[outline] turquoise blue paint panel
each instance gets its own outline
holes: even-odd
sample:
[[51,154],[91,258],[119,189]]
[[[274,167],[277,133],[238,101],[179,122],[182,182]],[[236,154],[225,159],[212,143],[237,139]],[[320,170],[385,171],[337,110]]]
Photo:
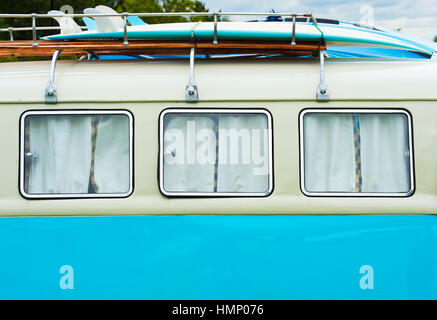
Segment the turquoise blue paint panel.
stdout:
[[[0,299],[437,299],[437,216],[349,216],[176,216],[0,218]],[[74,290],[62,290],[59,285],[61,277],[59,270],[62,265],[71,265],[74,271]],[[373,267],[374,289],[361,289],[360,279],[370,274],[360,274],[360,269],[364,264]]]

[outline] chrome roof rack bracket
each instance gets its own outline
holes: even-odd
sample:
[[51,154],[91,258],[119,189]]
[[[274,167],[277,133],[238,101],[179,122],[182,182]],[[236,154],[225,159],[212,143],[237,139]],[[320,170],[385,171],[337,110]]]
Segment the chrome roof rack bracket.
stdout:
[[296,17],[294,14],[292,17],[292,38],[291,45],[294,46],[296,45]]
[[128,40],[127,27],[127,21],[128,13],[124,12],[122,15],[123,19],[123,23],[124,23],[123,27],[124,39],[123,45],[126,46],[130,45],[129,44]]
[[218,36],[217,31],[218,17],[218,13],[214,13],[213,18],[214,16],[214,29],[213,44],[216,45],[218,44]]
[[317,89],[317,95],[316,93],[317,101],[324,102],[330,101],[329,100],[329,95],[328,88],[325,81],[325,59],[324,61],[325,55],[325,51],[321,50],[320,53],[320,83]]
[[50,68],[49,81],[47,84],[45,91],[45,103],[48,104],[52,104],[57,103],[57,93],[56,86],[54,80],[56,63],[60,53],[63,50],[56,50],[53,55]]
[[32,21],[32,38],[33,42],[32,46],[35,47],[39,46],[38,45],[37,41],[36,28],[36,19],[37,15],[36,13],[32,13],[31,15]]
[[198,100],[198,91],[197,86],[194,80],[194,72],[195,52],[195,48],[191,48],[190,55],[190,68],[189,81],[186,87],[185,92],[185,98],[186,102],[197,102]]
[[10,41],[14,41],[13,32],[13,28],[12,27],[8,27],[8,31],[10,36]]

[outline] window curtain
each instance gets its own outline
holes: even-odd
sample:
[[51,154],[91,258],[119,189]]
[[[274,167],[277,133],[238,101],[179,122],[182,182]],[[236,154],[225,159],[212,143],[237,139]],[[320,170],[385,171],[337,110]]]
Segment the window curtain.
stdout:
[[164,190],[171,192],[261,192],[268,190],[268,152],[267,119],[265,115],[210,114],[206,115],[197,115],[167,114],[164,119],[164,139],[163,143],[164,173]]
[[407,117],[403,114],[360,114],[359,118],[361,134],[361,150],[362,164],[363,186],[363,192],[406,192],[410,190],[410,170],[409,165],[410,161]]
[[29,193],[41,194],[52,193],[87,193],[89,184],[91,153],[91,146],[90,142],[91,130],[91,126],[90,117],[74,116],[31,116],[29,123],[30,129],[30,149],[33,155],[30,172],[29,181]]
[[[219,118],[220,137],[219,142],[218,192],[263,192],[268,190],[268,151],[267,118],[263,115],[224,115]],[[236,136],[239,139],[232,138]]]
[[354,141],[352,117],[348,114],[309,113],[304,116],[304,146],[305,168],[305,186],[306,190],[314,192],[353,192],[355,188],[354,161]]
[[129,120],[127,116],[121,115],[99,115],[95,135],[94,152],[93,156],[92,120],[96,116],[78,115],[56,115],[52,116],[44,115],[32,116],[26,122],[29,126],[29,150],[33,155],[29,168],[25,168],[29,177],[28,190],[29,194],[89,194],[92,163],[92,159],[94,155],[94,168],[93,173],[98,193],[120,193],[128,191],[130,178],[129,171]]
[[97,130],[95,156],[95,167],[94,171],[95,181],[98,188],[98,193],[124,193],[128,192],[130,184],[130,139],[129,118],[125,115],[100,115]]
[[206,116],[170,114],[165,116],[164,123],[165,128],[163,145],[164,155],[164,187],[166,191],[173,192],[214,192],[214,176],[216,152],[215,122],[213,118]]
[[304,116],[304,150],[305,172],[305,189],[312,192],[407,192],[410,188],[408,128],[407,117],[402,114],[357,114],[309,113]]

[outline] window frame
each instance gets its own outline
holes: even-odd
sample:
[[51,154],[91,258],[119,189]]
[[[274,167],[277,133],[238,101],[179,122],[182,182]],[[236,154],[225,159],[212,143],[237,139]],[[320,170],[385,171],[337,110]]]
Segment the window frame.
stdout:
[[[125,198],[130,196],[134,190],[134,119],[133,114],[129,111],[124,109],[104,110],[90,110],[92,109],[82,110],[77,109],[73,110],[28,110],[23,113],[20,118],[20,135],[19,139],[20,143],[19,162],[19,189],[20,193],[24,198],[33,200],[36,199],[78,199],[101,198]],[[49,116],[58,115],[126,115],[129,120],[129,189],[123,193],[85,193],[81,194],[75,193],[71,194],[67,193],[42,193],[34,194],[25,192],[24,187],[25,179],[24,168],[24,151],[25,124],[26,116],[38,116],[45,115]]]
[[[234,108],[174,108],[170,107],[162,111],[159,117],[159,162],[158,167],[159,179],[158,177],[160,191],[164,196],[171,197],[209,197],[213,198],[228,197],[267,197],[271,195],[274,189],[273,153],[273,119],[271,114],[267,109],[259,108],[246,108],[242,109]],[[182,192],[166,191],[164,187],[164,117],[168,114],[208,114],[212,113],[219,114],[264,114],[267,118],[268,140],[268,148],[269,152],[268,157],[269,164],[268,165],[268,189],[263,192]]]
[[[331,108],[327,109],[313,108],[302,109],[299,115],[299,128],[300,176],[300,189],[303,194],[309,197],[408,197],[413,195],[415,191],[414,153],[412,118],[410,112],[405,109],[398,109],[380,108],[376,109],[368,108]],[[305,167],[304,144],[304,116],[311,113],[360,113],[367,114],[371,113],[392,114],[403,114],[407,117],[408,131],[408,143],[410,155],[409,160],[410,188],[407,192],[315,192],[306,190],[305,185]]]

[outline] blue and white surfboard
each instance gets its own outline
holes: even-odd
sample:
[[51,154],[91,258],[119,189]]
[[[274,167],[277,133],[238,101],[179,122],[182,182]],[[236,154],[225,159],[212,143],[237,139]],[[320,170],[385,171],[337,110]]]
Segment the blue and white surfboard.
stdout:
[[[361,27],[348,23],[318,23],[317,26],[311,22],[296,22],[295,41],[326,41],[328,46],[340,47],[351,46],[385,48],[394,48],[422,53],[431,56],[435,51],[435,47],[419,41],[413,40],[398,33]],[[146,24],[138,17],[130,17],[127,33],[129,39],[192,40],[192,39],[210,41],[214,36],[214,22],[199,22],[152,24]],[[271,22],[267,21],[255,21],[253,22],[218,22],[217,29],[218,40],[239,40],[278,41],[292,41],[292,22],[286,21]],[[55,18],[61,24],[61,34],[48,36],[41,38],[47,40],[63,40],[122,39],[124,35],[124,23],[121,17],[94,17],[95,25],[87,18],[87,25],[91,27],[87,32],[73,26],[74,21],[70,18]],[[103,6],[99,6],[94,9],[85,9],[84,12],[89,14],[108,13],[114,13],[114,10]]]

